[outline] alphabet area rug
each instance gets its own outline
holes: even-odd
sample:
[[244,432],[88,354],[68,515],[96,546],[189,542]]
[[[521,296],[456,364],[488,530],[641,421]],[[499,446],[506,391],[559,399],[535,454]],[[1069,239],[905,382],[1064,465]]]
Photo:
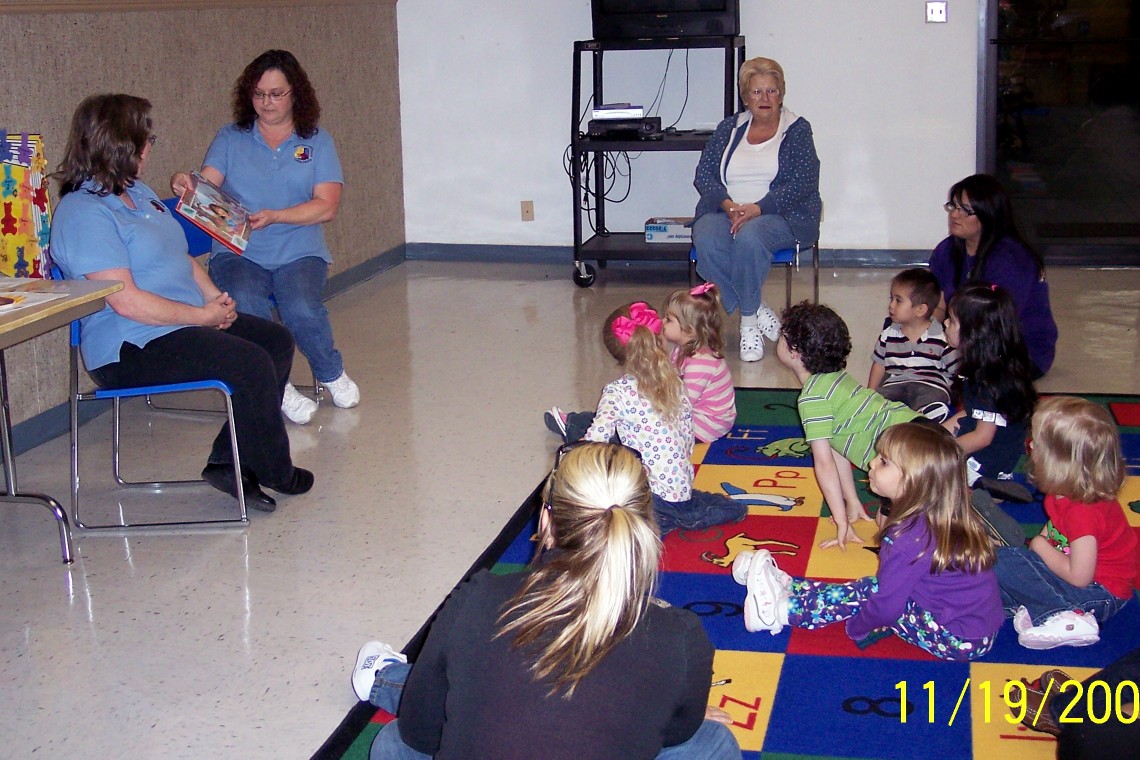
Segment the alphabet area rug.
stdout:
[[[731,562],[742,549],[768,548],[782,569],[796,577],[841,580],[875,574],[874,524],[862,522],[856,528],[867,544],[841,551],[817,549],[818,542],[835,534],[813,474],[810,450],[803,440],[793,390],[737,389],[738,424],[724,439],[695,449],[696,489],[732,494],[750,505],[743,521],[704,531],[678,532],[668,535],[659,596],[700,616],[717,651],[709,702],[728,711],[745,758],[909,759],[919,755],[950,760],[1003,757],[1047,760],[1055,756],[1056,742],[1050,735],[1025,729],[1015,718],[1024,705],[1022,691],[1005,685],[1023,678],[1033,681],[1047,668],[1060,668],[1080,681],[1140,645],[1140,605],[1133,601],[1101,627],[1099,644],[1037,651],[1020,647],[1011,621],[1006,621],[991,652],[974,663],[942,662],[892,635],[860,651],[838,625],[814,631],[785,628],[781,634],[747,633],[743,624],[744,589],[731,578]],[[1140,534],[1140,397],[1085,395],[1111,410],[1120,428],[1129,473],[1119,497],[1130,525]],[[496,573],[523,570],[533,551],[530,542],[539,503],[537,488],[470,571],[492,566]],[[374,735],[392,717],[362,702],[352,709],[313,760],[365,760]],[[1031,536],[1046,522],[1039,492],[1034,503],[1004,505]],[[860,492],[872,512],[878,501],[867,489],[865,474],[856,473]],[[418,653],[427,629],[426,623],[405,651]],[[1014,478],[1028,485],[1022,472]]]

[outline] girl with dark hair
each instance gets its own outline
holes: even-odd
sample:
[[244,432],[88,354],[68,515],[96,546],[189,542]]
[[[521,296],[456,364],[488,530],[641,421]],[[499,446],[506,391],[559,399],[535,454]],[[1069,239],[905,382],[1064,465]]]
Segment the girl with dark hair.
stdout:
[[[243,312],[271,320],[275,308],[311,366],[315,378],[328,389],[335,406],[347,408],[359,403],[359,389],[345,371],[343,358],[335,346],[331,325],[321,296],[332,259],[321,226],[337,217],[343,183],[342,170],[333,140],[326,131],[318,128],[320,106],[309,78],[295,57],[285,50],[269,50],[254,59],[239,76],[233,91],[233,123],[219,130],[205,157],[200,174],[240,201],[250,212],[252,231],[247,249],[239,256],[215,241],[210,261],[210,273],[216,282],[235,296]],[[308,423],[318,406],[287,382],[281,410],[294,423]],[[181,171],[172,177],[171,188],[180,196],[190,178]]]
[[1015,306],[1009,292],[996,285],[970,283],[954,294],[948,305],[945,329],[948,342],[958,349],[960,357],[959,373],[962,378],[962,411],[943,423],[971,459],[971,485],[981,477],[1000,480],[1008,480],[1024,451],[1028,424],[1038,397],[1032,382],[1033,366],[1022,338]]
[[943,301],[934,317],[943,319],[945,302],[965,283],[979,281],[1000,285],[1010,293],[1016,305],[1020,326],[1034,366],[1034,378],[1046,374],[1053,364],[1058,331],[1051,310],[1044,261],[1021,237],[1014,222],[1010,201],[1000,182],[990,175],[975,174],[953,185],[944,208],[948,215],[949,236],[936,247],[929,262],[943,292]]
[[379,641],[362,647],[352,679],[358,696],[399,716],[378,734],[369,753],[372,760],[399,758],[540,758],[586,760],[629,758],[740,760],[740,748],[725,724],[731,720],[725,711],[707,706],[714,650],[694,613],[669,606],[654,597],[662,549],[654,516],[650,486],[638,453],[622,445],[582,442],[561,446],[545,486],[538,526],[538,550],[529,572],[501,576],[483,570],[451,593],[434,622],[413,668]]
[[67,278],[123,281],[123,290],[107,297],[105,309],[82,320],[82,353],[88,373],[101,388],[122,388],[213,379],[225,381],[233,391],[234,420],[242,456],[242,473],[235,473],[228,427],[218,433],[202,477],[211,485],[236,497],[239,482],[250,507],[273,512],[276,500],[261,491],[260,484],[284,494],[300,494],[312,488],[313,474],[291,464],[288,438],[278,410],[295,351],[289,331],[274,322],[239,313],[233,297],[218,288],[198,263],[188,256],[186,235],[150,187],[138,180],[156,139],[151,130],[150,103],[143,98],[119,94],[90,96],[76,109],[64,157],[57,174],[63,196],[54,214],[51,239],[52,257]]

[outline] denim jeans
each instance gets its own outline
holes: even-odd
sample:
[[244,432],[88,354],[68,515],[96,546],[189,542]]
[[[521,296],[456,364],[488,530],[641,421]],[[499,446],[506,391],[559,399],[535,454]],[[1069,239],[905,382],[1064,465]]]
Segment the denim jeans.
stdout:
[[337,379],[344,370],[342,355],[335,347],[327,310],[322,300],[322,291],[327,279],[328,263],[318,257],[305,257],[272,270],[268,270],[253,262],[227,251],[213,254],[209,266],[210,275],[221,290],[228,292],[236,301],[239,312],[273,320],[274,307],[295,338],[297,346],[306,357],[317,380],[324,383]]
[[684,502],[668,502],[656,493],[652,494],[652,501],[661,536],[665,535],[674,530],[701,530],[718,525],[739,521],[747,515],[747,505],[724,494],[700,491],[694,489],[690,499]]
[[731,314],[739,307],[741,314],[755,314],[760,306],[762,288],[771,266],[773,251],[795,247],[796,241],[788,222],[778,214],[762,215],[745,223],[733,238],[729,217],[720,210],[698,217],[693,227],[693,243],[697,251],[697,270],[705,280],[713,282],[720,290],[721,299],[727,313]]
[[[251,470],[261,483],[270,485],[286,483],[294,475],[288,440],[280,407],[284,386],[293,362],[294,342],[288,330],[277,323],[242,314],[228,330],[203,327],[184,327],[150,341],[142,348],[125,342],[120,348],[120,361],[88,371],[92,378],[102,388],[123,388],[211,379],[222,380],[230,386],[237,435],[244,468]],[[208,462],[231,465],[233,459],[227,422],[215,438]]]
[[[688,760],[695,757],[704,760],[740,760],[742,755],[737,741],[727,726],[706,719],[691,738],[682,744],[662,749],[656,760]],[[393,714],[397,713],[402,688],[413,665],[394,662],[382,669],[378,674],[370,696],[370,703]],[[370,751],[370,760],[430,760],[431,756],[414,750],[402,741],[398,728],[398,721],[392,721],[377,734]]]
[[994,570],[998,580],[1002,602],[1008,616],[1012,617],[1019,606],[1025,606],[1035,626],[1041,625],[1053,615],[1062,611],[1079,609],[1092,614],[1102,623],[1114,615],[1129,600],[1117,598],[1100,584],[1095,582],[1084,588],[1079,588],[1068,583],[1052,572],[1032,549],[1011,546],[998,548]]

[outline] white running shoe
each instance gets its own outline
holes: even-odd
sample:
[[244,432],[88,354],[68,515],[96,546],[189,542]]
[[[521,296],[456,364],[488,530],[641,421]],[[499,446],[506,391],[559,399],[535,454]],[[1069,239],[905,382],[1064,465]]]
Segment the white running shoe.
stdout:
[[395,662],[406,663],[408,659],[402,653],[398,652],[390,646],[378,641],[371,641],[366,643],[360,648],[352,674],[351,679],[354,691],[361,701],[368,701],[374,684],[377,672],[387,664]]
[[1026,607],[1020,606],[1015,613],[1013,620],[1013,626],[1015,630],[1019,635],[1026,632],[1033,627],[1032,619]]
[[1037,650],[1050,649],[1061,646],[1087,646],[1099,642],[1099,627],[1094,615],[1077,610],[1073,611],[1066,610],[1055,614],[1039,626],[1032,627],[1019,634],[1019,643],[1026,648]]
[[334,405],[341,408],[351,408],[357,406],[360,400],[360,394],[357,384],[343,371],[336,379],[323,383],[331,395]]
[[759,327],[764,336],[774,343],[778,341],[781,324],[779,318],[771,308],[762,303],[758,309],[757,316]]
[[753,362],[760,361],[764,356],[764,351],[763,336],[759,327],[747,327],[742,325],[740,329],[740,357],[743,362]]
[[318,408],[318,403],[300,393],[290,382],[285,386],[281,409],[285,416],[294,423],[304,425],[310,421]]
[[766,630],[774,635],[783,629],[783,624],[777,620],[777,608],[780,598],[787,595],[787,591],[782,585],[776,574],[778,569],[768,550],[757,550],[748,563],[746,582],[747,590],[744,608],[745,628],[751,632]]

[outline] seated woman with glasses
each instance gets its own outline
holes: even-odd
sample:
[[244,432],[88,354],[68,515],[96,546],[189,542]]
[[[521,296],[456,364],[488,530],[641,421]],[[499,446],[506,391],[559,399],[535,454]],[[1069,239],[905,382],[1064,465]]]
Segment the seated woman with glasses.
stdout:
[[[332,259],[321,226],[337,217],[344,178],[335,146],[327,131],[317,128],[321,109],[314,89],[297,59],[285,50],[270,50],[257,57],[244,69],[233,89],[233,123],[220,129],[206,153],[200,173],[249,208],[252,231],[246,250],[239,256],[215,241],[208,268],[215,282],[234,296],[242,312],[271,320],[275,307],[311,366],[315,378],[327,388],[335,406],[349,408],[359,404],[359,388],[345,371],[343,358],[335,346],[332,329],[321,295]],[[316,403],[287,383],[281,411],[294,423],[307,424],[317,409]],[[181,195],[189,180],[187,173],[174,173],[170,183],[175,194]]]
[[531,572],[502,575],[481,571],[451,594],[434,621],[414,667],[406,665],[389,648],[387,662],[369,654],[386,648],[374,641],[362,648],[353,679],[359,695],[399,716],[375,737],[370,758],[540,758],[575,760],[642,758],[741,759],[740,747],[725,724],[731,720],[723,710],[707,707],[714,651],[697,616],[654,598],[661,550],[646,473],[636,452],[617,444],[580,442],[562,447],[544,489],[537,536],[540,543]]
[[277,503],[260,489],[260,484],[284,494],[302,494],[313,486],[313,474],[292,464],[286,430],[279,411],[283,389],[294,357],[294,342],[287,329],[273,322],[238,313],[238,303],[213,283],[204,269],[189,256],[185,233],[151,188],[138,180],[156,139],[151,133],[150,102],[142,98],[120,94],[91,96],[80,104],[74,115],[64,157],[55,176],[61,184],[61,199],[54,213],[51,235],[51,256],[67,278],[123,281],[124,289],[107,297],[104,309],[82,320],[81,351],[89,374],[101,388],[122,388],[217,379],[230,385],[237,437],[242,456],[242,473],[235,473],[228,424],[218,433],[202,477],[213,486],[236,497],[239,481],[249,507],[272,512]]
[[1052,314],[1043,258],[1021,238],[1014,222],[1010,201],[1000,182],[990,175],[976,174],[965,178],[951,187],[945,209],[948,215],[949,236],[934,249],[928,264],[942,289],[942,301],[934,316],[941,321],[945,316],[945,304],[964,283],[971,281],[980,281],[998,285],[1009,291],[1017,308],[1022,334],[1035,367],[1035,379],[1048,372],[1054,361],[1058,330]]
[[773,311],[762,303],[761,291],[771,266],[773,253],[797,245],[809,246],[817,242],[822,205],[819,193],[819,165],[810,124],[783,106],[785,91],[784,70],[775,60],[757,57],[743,63],[738,76],[739,94],[746,109],[722,121],[704,147],[693,182],[700,196],[692,226],[699,275],[718,286],[727,313],[740,309],[740,357],[748,363],[764,358],[764,336],[775,343],[779,334],[779,320]]

